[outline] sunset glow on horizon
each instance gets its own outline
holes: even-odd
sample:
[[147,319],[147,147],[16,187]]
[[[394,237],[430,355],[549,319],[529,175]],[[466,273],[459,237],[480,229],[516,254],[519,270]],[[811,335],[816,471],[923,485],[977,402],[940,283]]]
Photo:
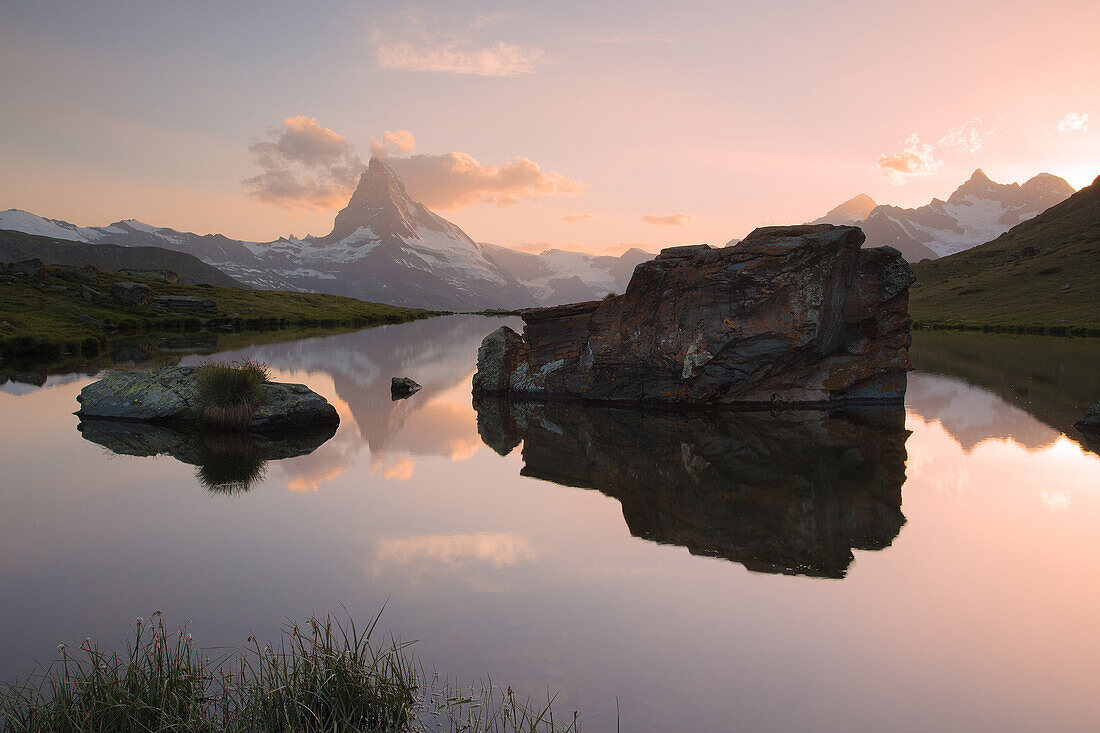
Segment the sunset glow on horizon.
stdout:
[[761,225],[805,223],[861,192],[882,203],[911,207],[946,198],[979,167],[996,183],[1020,182],[1046,171],[1081,189],[1100,174],[1099,4],[1086,0],[947,3],[793,2],[766,6],[709,0],[678,5],[559,3],[332,2],[321,8],[286,2],[251,8],[202,2],[153,7],[140,2],[9,4],[0,10],[0,97],[5,103],[5,124],[0,131],[0,209],[16,208],[83,226],[103,226],[126,217],[176,229],[265,242],[286,235],[327,234],[370,156],[388,156],[413,196],[460,226],[475,240],[531,251],[559,248],[610,254],[696,242],[720,245]]

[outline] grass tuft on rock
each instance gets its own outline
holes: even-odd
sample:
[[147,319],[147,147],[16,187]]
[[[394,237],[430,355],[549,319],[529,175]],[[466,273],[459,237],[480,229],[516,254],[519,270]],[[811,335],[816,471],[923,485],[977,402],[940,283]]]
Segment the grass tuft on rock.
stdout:
[[229,429],[238,429],[247,425],[254,415],[256,408],[263,403],[263,392],[260,386],[270,381],[267,365],[253,361],[242,361],[229,364],[210,362],[202,364],[196,373],[200,420],[211,427]]

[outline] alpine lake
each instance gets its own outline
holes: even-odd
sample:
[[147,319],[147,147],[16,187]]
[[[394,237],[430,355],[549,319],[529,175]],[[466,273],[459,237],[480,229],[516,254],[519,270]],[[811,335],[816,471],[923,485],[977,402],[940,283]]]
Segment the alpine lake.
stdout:
[[[214,650],[242,646],[249,635],[275,639],[285,622],[328,613],[367,622],[382,610],[379,628],[408,641],[429,668],[460,683],[491,679],[580,720],[585,731],[1041,731],[1100,730],[1100,446],[1071,427],[1100,396],[1100,340],[915,330],[905,408],[842,414],[813,412],[649,411],[568,404],[471,400],[477,345],[500,324],[521,329],[520,319],[453,316],[282,342],[233,334],[193,334],[155,344],[115,348],[110,357],[123,366],[253,359],[270,365],[273,381],[304,383],[336,405],[342,422],[331,439],[269,442],[79,424],[76,397],[106,362],[49,371],[29,364],[0,377],[0,683],[23,677],[87,637],[118,647],[136,618],[161,608],[169,625],[186,624],[199,646]],[[390,379],[409,376],[424,388],[407,399],[391,399]]]

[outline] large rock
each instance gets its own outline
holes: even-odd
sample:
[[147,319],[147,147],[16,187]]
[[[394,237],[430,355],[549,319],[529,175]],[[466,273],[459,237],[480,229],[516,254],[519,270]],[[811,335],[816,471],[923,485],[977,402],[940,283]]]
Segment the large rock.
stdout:
[[650,410],[634,407],[476,397],[478,428],[484,442],[503,455],[522,443],[523,475],[570,486],[597,490],[620,501],[624,520],[633,536],[686,547],[691,553],[737,561],[753,571],[840,578],[845,575],[853,559],[853,549],[880,550],[890,545],[906,521],[901,509],[906,456],[903,406],[866,407],[848,415],[820,410],[754,411],[724,409]]
[[[77,413],[82,419],[90,418],[174,424],[197,424],[200,407],[197,390],[196,366],[172,366],[150,371],[112,371],[101,379],[83,388],[77,399],[81,406]],[[261,386],[264,401],[256,410],[247,427],[250,431],[273,432],[339,424],[339,418],[335,408],[322,397],[302,384],[267,383]]]
[[908,288],[914,278],[902,255],[892,248],[860,249],[865,237],[857,227],[818,226],[759,228],[738,245],[717,250],[706,245],[667,248],[655,259],[637,266],[625,293],[598,301],[526,311],[523,337],[504,327],[486,338],[479,353],[474,392],[534,399],[558,397],[600,401],[732,404],[772,403],[826,406],[841,403],[897,403],[903,401],[906,371],[910,370]]

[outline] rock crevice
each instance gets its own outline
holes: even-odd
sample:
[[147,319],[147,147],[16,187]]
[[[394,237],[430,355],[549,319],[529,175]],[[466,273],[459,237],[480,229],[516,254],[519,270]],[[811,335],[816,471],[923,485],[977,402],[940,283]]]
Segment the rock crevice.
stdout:
[[914,277],[900,253],[890,248],[860,249],[865,237],[858,227],[816,226],[758,228],[737,246],[718,249],[703,245],[667,248],[655,259],[637,266],[625,294],[598,301],[526,311],[522,336],[504,327],[487,336],[479,351],[474,393],[538,399],[563,398],[604,402],[827,405],[903,401],[909,346],[908,288]]

